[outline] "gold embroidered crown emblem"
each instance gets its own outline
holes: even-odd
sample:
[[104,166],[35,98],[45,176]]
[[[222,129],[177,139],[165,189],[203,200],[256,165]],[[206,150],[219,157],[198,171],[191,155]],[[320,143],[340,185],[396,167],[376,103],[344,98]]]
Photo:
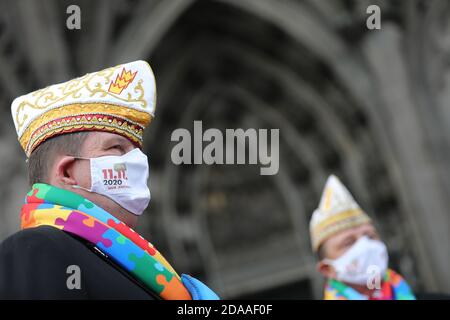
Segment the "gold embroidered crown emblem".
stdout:
[[127,88],[129,84],[131,84],[133,81],[137,73],[137,71],[133,73],[130,71],[128,71],[124,68],[123,67],[121,74],[116,76],[116,77],[115,81],[111,81],[108,91],[115,94],[121,94],[123,90]]
[[11,108],[14,123],[20,144],[28,157],[43,142],[55,136],[76,132],[87,131],[99,131],[116,133],[128,139],[137,146],[142,146],[143,131],[150,123],[154,116],[156,97],[155,78],[151,69],[147,62],[139,60],[90,73],[63,83],[54,84],[16,98],[13,102]]

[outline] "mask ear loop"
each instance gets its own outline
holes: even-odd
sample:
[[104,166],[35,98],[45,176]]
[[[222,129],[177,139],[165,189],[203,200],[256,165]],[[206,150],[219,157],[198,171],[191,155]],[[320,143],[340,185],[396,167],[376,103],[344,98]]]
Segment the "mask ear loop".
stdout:
[[[93,192],[89,189],[78,185],[71,185],[72,188],[76,189],[80,189],[84,190],[88,192]],[[69,155],[75,159],[88,160],[89,160],[90,162],[91,158],[88,158],[79,156]]]
[[335,260],[329,259],[330,258],[325,258],[321,260],[322,262],[326,264],[334,267],[334,265],[333,265]]
[[71,185],[72,188],[77,189],[81,189],[86,191],[91,192],[91,190],[78,185]]
[[87,160],[91,160],[91,158],[81,157],[82,156],[68,155],[76,159]]

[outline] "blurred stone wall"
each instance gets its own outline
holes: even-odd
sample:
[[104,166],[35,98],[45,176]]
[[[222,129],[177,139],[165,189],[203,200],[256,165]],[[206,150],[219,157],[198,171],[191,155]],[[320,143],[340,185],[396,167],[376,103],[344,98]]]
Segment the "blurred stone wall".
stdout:
[[[158,89],[157,116],[145,136],[151,167],[152,202],[140,230],[180,268],[206,279],[223,297],[320,298],[322,280],[315,271],[315,259],[309,249],[308,224],[327,176],[334,172],[346,183],[363,208],[372,215],[389,247],[392,265],[403,273],[416,290],[450,292],[450,256],[449,171],[450,89],[448,59],[450,46],[449,17],[450,2],[443,0],[378,1],[374,0],[240,0],[204,1],[184,0],[2,1],[0,6],[0,102],[4,123],[0,130],[1,186],[0,240],[17,230],[20,204],[27,189],[25,157],[17,142],[10,114],[10,103],[15,96],[101,68],[136,59],[147,59],[155,71]],[[255,166],[174,166],[170,160],[170,133],[178,127],[191,128],[194,120],[202,120],[204,128],[280,128],[280,172],[274,176],[261,176]],[[68,30],[65,26],[66,8],[71,4],[79,4],[82,14],[82,30]],[[381,7],[381,30],[368,30],[366,9],[371,3]]]

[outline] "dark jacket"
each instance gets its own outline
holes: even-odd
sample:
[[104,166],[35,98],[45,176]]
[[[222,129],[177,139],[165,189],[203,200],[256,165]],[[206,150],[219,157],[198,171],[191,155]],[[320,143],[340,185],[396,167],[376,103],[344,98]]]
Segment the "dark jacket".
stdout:
[[[20,231],[6,239],[0,246],[0,299],[153,299],[157,298],[113,263],[90,244],[80,238],[50,226],[42,226],[28,229]],[[80,275],[79,279],[80,289],[73,288],[74,280],[68,278],[76,274]],[[69,266],[78,266],[79,273]]]

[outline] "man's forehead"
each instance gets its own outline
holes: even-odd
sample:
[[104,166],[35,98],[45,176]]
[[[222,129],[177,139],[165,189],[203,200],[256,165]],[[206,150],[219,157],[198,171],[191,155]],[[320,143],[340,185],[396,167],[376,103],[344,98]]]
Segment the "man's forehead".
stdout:
[[368,231],[372,231],[376,232],[376,228],[375,227],[372,223],[364,223],[364,224],[351,228],[344,230],[341,231],[330,237],[328,240],[332,240],[328,242],[336,241],[340,241],[348,237],[352,236],[356,236],[360,234],[362,232]]
[[133,143],[128,139],[118,134],[108,132],[92,131],[89,135],[88,142],[91,146],[92,147],[100,146],[100,147],[111,144],[118,143],[116,144],[127,145],[132,145]]

